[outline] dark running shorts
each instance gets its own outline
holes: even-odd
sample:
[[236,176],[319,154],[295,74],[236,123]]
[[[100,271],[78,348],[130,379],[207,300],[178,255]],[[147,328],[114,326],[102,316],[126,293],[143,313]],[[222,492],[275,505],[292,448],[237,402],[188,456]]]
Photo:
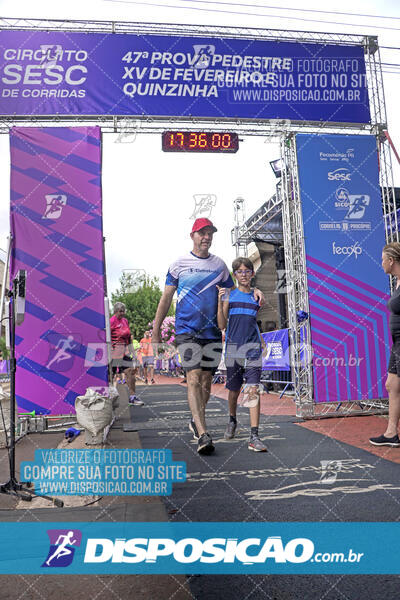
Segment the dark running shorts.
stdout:
[[244,381],[248,384],[259,384],[261,376],[261,366],[245,366],[234,362],[233,366],[227,366],[226,389],[233,391],[239,391]]
[[119,359],[113,359],[111,363],[112,368],[112,372],[114,375],[118,372],[122,373],[124,371],[129,368],[135,368],[136,366],[135,361],[134,361],[129,357],[131,356],[124,356],[123,358]]
[[390,354],[389,362],[388,367],[388,372],[396,375],[400,378],[400,337],[396,336],[395,338],[392,334],[393,343]]
[[205,371],[211,371],[214,375],[220,363],[222,352],[222,346],[221,339],[201,339],[189,334],[180,334],[175,337],[175,342],[178,348],[182,367],[187,371],[198,369]]

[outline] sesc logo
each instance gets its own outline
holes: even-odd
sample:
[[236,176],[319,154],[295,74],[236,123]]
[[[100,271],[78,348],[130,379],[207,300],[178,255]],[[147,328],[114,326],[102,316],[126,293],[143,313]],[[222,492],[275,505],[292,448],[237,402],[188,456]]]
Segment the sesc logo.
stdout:
[[220,563],[234,563],[236,560],[245,564],[265,563],[269,558],[278,563],[303,563],[311,559],[314,552],[314,544],[309,538],[294,538],[284,544],[280,536],[270,536],[266,539],[256,538],[247,538],[240,540],[232,538],[211,538],[203,540],[195,538],[184,538],[177,541],[169,538],[134,538],[130,539],[118,538],[114,540],[105,538],[88,538],[84,559],[84,563],[104,563],[110,561],[114,563],[156,563],[158,559],[173,558],[177,563],[189,564],[197,562],[213,564]]
[[349,170],[349,169],[343,167],[337,169],[333,171],[328,172],[328,180],[333,181],[350,181],[351,179],[351,174]]
[[349,256],[347,257],[354,256],[356,260],[360,254],[361,256],[362,252],[362,248],[359,244],[358,242],[357,242],[351,246],[336,246],[334,241],[332,244],[332,251],[334,255],[346,255]]

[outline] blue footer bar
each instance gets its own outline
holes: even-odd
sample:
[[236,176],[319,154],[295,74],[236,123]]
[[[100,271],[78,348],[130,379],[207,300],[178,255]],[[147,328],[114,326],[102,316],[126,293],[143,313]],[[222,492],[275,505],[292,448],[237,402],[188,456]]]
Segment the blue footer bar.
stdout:
[[257,522],[137,523],[131,522],[109,523],[61,523],[0,523],[0,574],[186,574],[241,574],[400,574],[400,562],[394,550],[400,537],[400,523],[369,523],[363,522],[341,523],[309,523]]

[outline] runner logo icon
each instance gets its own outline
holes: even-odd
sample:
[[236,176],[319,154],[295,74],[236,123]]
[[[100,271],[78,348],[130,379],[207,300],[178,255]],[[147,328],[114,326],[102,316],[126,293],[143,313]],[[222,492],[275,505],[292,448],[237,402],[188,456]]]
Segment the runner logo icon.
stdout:
[[82,538],[82,534],[80,530],[55,529],[53,530],[48,530],[47,532],[50,542],[50,546],[47,557],[41,567],[52,567],[56,568],[69,566],[72,562],[74,557],[75,548],[80,546]]
[[350,219],[355,220],[363,218],[365,213],[366,207],[369,206],[370,200],[370,196],[363,194],[365,195],[349,195],[349,206],[347,214],[345,215],[345,219]]
[[210,65],[212,56],[215,54],[215,45],[210,45],[194,44],[193,47],[195,54],[194,62],[193,63],[193,67],[197,69],[207,69]]
[[55,220],[60,218],[63,208],[67,202],[67,196],[63,194],[45,194],[46,206],[45,211],[41,219],[51,219]]

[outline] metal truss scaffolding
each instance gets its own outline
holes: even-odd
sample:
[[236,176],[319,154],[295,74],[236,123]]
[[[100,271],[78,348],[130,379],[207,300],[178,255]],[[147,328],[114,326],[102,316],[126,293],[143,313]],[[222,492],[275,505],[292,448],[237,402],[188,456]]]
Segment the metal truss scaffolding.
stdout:
[[[307,419],[338,416],[352,416],[356,414],[376,414],[387,412],[388,404],[387,399],[377,399],[357,401],[315,403],[313,396],[313,356],[309,320],[298,323],[297,315],[298,311],[304,311],[310,315],[309,305],[303,223],[299,183],[295,134],[282,138],[281,153],[284,163],[282,174],[282,207],[284,242],[286,271],[288,284],[287,288],[289,321],[290,349],[290,354],[294,386],[297,416]],[[392,172],[388,169],[380,172],[381,184],[388,188],[387,175]],[[384,150],[381,146],[380,159],[382,165],[382,154]],[[386,201],[392,201],[390,193]]]
[[288,304],[288,313],[290,344],[290,355],[294,385],[296,406],[296,412],[298,416],[309,417],[313,416],[312,358],[310,338],[309,319],[299,324],[297,318],[297,312],[302,310],[309,313],[306,265],[303,226],[299,183],[297,167],[297,157],[294,134],[282,139],[281,154],[283,159],[282,182],[282,190],[283,202],[282,211]]

